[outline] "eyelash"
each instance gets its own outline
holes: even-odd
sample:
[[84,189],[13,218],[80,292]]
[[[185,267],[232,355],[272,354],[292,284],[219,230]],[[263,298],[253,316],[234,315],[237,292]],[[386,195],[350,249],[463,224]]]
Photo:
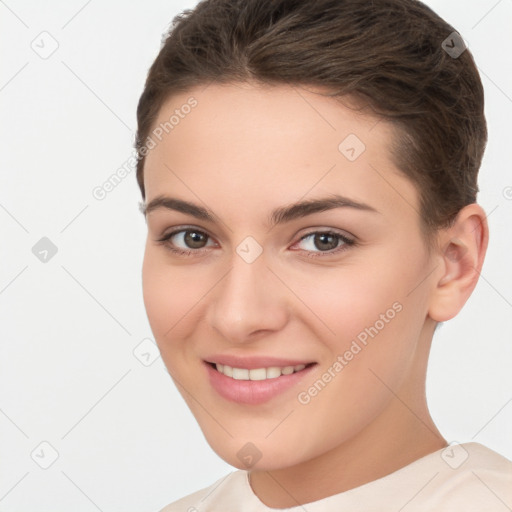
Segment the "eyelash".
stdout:
[[[327,251],[304,251],[309,253],[308,256],[313,258],[329,256],[343,252],[356,245],[355,240],[349,238],[339,233],[329,230],[324,231],[313,231],[306,234],[300,238],[299,242],[312,236],[319,234],[333,235],[343,242],[343,245]],[[198,256],[202,253],[206,252],[206,248],[184,250],[172,246],[169,242],[172,237],[180,233],[187,232],[194,232],[204,235],[210,239],[212,238],[202,230],[188,227],[173,231],[156,240],[156,242],[162,245],[171,252],[180,256]]]

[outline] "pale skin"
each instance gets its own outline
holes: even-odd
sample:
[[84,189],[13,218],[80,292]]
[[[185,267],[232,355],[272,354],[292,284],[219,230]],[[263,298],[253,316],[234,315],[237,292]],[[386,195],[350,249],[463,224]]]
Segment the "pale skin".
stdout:
[[[244,84],[210,85],[173,96],[163,105],[156,123],[164,122],[193,95],[198,105],[147,154],[144,176],[147,205],[160,194],[187,201],[214,213],[214,222],[162,207],[147,213],[148,235],[143,266],[143,291],[148,318],[164,362],[214,451],[231,465],[247,470],[237,453],[249,441],[261,452],[261,458],[250,469],[250,484],[257,497],[269,507],[283,508],[311,502],[373,481],[447,445],[431,419],[425,397],[425,372],[435,324],[452,318],[461,310],[477,283],[487,247],[489,233],[484,210],[476,203],[462,209],[452,227],[438,231],[439,248],[428,254],[420,228],[419,195],[413,183],[395,168],[388,150],[393,133],[391,126],[304,88],[283,85],[271,87]],[[229,402],[210,387],[202,361],[218,353],[299,358],[317,363],[304,381],[259,406]],[[353,359],[306,405],[296,399],[325,373],[365,328],[373,325],[396,301],[403,307]],[[340,206],[271,226],[267,222],[273,209],[338,194],[372,207],[375,211]],[[179,228],[204,233],[201,244],[190,246],[182,231],[166,244],[189,252],[178,256],[156,240]],[[367,148],[352,162],[337,147],[350,134],[355,134]],[[250,235],[264,251],[249,264],[235,250]],[[334,236],[331,250],[314,243],[317,231],[338,233],[356,242],[350,246]]]

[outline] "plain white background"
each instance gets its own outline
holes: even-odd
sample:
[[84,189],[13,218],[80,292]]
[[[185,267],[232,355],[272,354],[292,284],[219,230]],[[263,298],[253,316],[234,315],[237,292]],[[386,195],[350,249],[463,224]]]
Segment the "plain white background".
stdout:
[[[233,469],[213,454],[170,379],[154,347],[142,300],[141,273],[146,227],[137,205],[140,197],[133,171],[101,201],[92,193],[131,157],[136,123],[135,110],[148,68],[160,49],[161,38],[175,14],[196,2],[154,0],[150,2],[93,1],[43,2],[0,1],[0,37],[3,51],[0,63],[0,109],[2,150],[0,154],[0,328],[0,511],[156,511],[164,505],[213,482]],[[441,327],[435,336],[428,377],[428,398],[434,419],[448,441],[478,441],[512,459],[512,372],[512,273],[510,268],[512,201],[512,176],[510,170],[510,120],[512,116],[512,0],[451,1],[431,0],[426,2],[461,33],[475,57],[485,86],[489,141],[481,171],[479,201],[488,214],[491,236],[486,262],[474,294],[458,316]],[[50,250],[45,263],[32,250],[46,236],[57,250],[54,256]]]

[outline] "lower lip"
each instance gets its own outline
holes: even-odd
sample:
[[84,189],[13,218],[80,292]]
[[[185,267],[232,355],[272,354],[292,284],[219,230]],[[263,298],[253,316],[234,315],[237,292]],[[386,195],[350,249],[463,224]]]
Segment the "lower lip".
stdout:
[[309,366],[298,372],[288,375],[282,375],[278,378],[257,381],[245,380],[237,380],[226,376],[218,371],[209,364],[205,362],[206,367],[211,385],[223,398],[237,403],[255,405],[264,403],[268,401],[296,385],[316,365]]

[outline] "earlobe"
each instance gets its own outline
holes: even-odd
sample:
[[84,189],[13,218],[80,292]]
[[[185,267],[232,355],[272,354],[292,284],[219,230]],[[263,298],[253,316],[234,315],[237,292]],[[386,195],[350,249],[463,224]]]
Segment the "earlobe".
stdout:
[[432,292],[429,310],[429,316],[434,320],[440,322],[448,320],[457,315],[467,301],[478,281],[483,264],[488,243],[488,227],[484,210],[478,204],[474,203],[465,207],[461,210],[452,226],[440,232],[440,242],[441,251],[438,255],[440,266],[443,270],[441,275],[437,274],[433,284],[434,288]]

